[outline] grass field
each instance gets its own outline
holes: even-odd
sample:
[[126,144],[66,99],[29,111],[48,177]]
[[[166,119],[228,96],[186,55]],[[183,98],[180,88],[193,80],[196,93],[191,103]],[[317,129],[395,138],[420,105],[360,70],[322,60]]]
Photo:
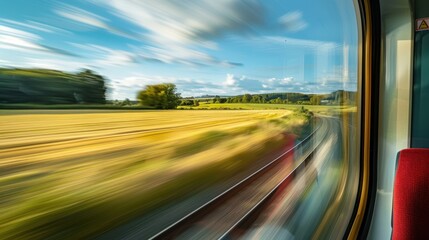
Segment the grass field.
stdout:
[[266,104],[244,103],[212,103],[200,102],[198,106],[180,106],[177,108],[182,109],[210,110],[217,109],[240,110],[286,110],[295,110],[299,109],[303,107],[315,113],[330,115],[335,114],[347,112],[352,112],[356,111],[356,106],[342,105],[344,106],[334,105],[308,105],[286,104]]
[[0,117],[0,239],[41,238],[79,238],[88,237],[170,202],[202,189],[243,170],[269,152],[281,147],[286,140],[283,132],[299,132],[309,121],[309,116],[287,110],[208,110],[192,111],[186,110],[154,111],[64,110],[2,110]]

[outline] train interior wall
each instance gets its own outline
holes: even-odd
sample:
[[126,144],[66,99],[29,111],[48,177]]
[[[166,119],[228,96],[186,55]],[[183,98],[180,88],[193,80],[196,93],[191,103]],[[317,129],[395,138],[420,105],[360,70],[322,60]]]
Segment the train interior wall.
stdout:
[[382,70],[380,78],[379,146],[378,161],[377,191],[373,215],[368,239],[391,239],[392,194],[396,163],[396,155],[399,150],[409,147],[416,147],[429,148],[429,65],[429,31],[416,31],[416,19],[429,17],[429,5],[427,0],[416,0],[412,1],[406,0],[380,0],[383,30],[382,35]]
[[392,202],[393,182],[395,173],[396,155],[399,150],[409,147],[410,131],[412,70],[413,48],[413,19],[412,6],[408,0],[380,0],[382,23],[382,45],[380,82],[379,141],[378,157],[377,162],[378,166],[377,185],[377,189],[373,215],[370,229],[368,235],[368,239],[390,239],[391,235],[391,224]]

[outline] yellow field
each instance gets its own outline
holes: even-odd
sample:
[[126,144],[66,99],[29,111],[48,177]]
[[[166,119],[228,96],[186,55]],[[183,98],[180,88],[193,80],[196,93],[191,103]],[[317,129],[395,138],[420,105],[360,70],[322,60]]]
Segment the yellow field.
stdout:
[[283,110],[224,111],[220,110],[178,111],[140,111],[124,112],[59,110],[29,111],[0,111],[0,238],[24,238],[35,236],[42,238],[58,233],[74,238],[92,235],[107,228],[173,200],[214,183],[243,169],[263,155],[281,145],[284,140],[282,132],[291,130],[306,124],[306,119],[295,114],[293,118],[288,118],[292,112]]

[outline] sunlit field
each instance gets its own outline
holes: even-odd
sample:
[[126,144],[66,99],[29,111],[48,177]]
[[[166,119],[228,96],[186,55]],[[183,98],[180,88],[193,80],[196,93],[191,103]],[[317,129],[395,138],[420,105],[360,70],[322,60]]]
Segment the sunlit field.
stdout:
[[134,217],[143,215],[158,207],[178,200],[246,169],[267,154],[281,148],[287,139],[286,133],[301,134],[310,119],[309,113],[287,110],[212,110],[136,111],[80,110],[6,110],[0,112],[0,239],[39,238],[66,236],[73,238],[93,236],[108,228],[116,226]]
[[310,105],[288,104],[272,104],[238,103],[214,103],[201,101],[198,106],[179,106],[178,109],[189,109],[202,110],[213,109],[236,110],[266,110],[273,109],[282,110],[280,109],[289,110],[297,110],[303,107],[315,113],[331,115],[334,114],[338,114],[346,112],[356,112],[357,109],[356,106],[346,105]]

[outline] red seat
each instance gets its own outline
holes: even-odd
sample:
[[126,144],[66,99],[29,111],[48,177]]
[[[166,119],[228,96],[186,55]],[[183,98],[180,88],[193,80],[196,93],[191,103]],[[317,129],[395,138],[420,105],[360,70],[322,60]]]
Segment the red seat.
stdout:
[[429,149],[419,149],[406,149],[399,152],[398,159],[398,163],[394,186],[393,199],[393,232],[392,234],[393,240],[425,239],[429,239]]

